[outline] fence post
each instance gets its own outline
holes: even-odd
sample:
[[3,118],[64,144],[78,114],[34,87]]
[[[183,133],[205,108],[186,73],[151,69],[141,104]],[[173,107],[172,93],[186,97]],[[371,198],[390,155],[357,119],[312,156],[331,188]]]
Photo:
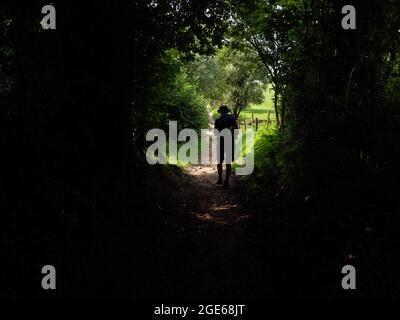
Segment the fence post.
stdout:
[[269,127],[270,123],[270,116],[271,112],[272,111],[268,110],[267,121],[267,129]]
[[255,131],[258,131],[258,127],[259,121],[257,117],[256,120],[256,124]]

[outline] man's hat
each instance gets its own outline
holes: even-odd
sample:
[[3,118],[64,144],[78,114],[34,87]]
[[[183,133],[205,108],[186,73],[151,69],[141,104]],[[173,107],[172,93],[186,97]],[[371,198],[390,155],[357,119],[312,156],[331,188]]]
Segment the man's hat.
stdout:
[[229,113],[230,111],[230,109],[225,105],[223,105],[219,107],[218,112],[218,113],[223,114]]

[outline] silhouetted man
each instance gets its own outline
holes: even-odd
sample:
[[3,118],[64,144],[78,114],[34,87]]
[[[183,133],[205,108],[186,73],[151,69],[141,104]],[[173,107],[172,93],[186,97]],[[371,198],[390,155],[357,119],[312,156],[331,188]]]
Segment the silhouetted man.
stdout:
[[[228,107],[222,104],[219,109],[220,116],[215,122],[215,127],[218,131],[217,138],[217,161],[218,179],[217,184],[221,185],[222,183],[224,187],[229,187],[229,179],[231,172],[231,162],[234,161],[234,144],[235,140],[234,135],[234,129],[239,129],[235,119],[233,115],[229,114],[230,111]],[[222,165],[225,159],[226,166],[226,172],[225,179],[223,182],[222,175],[223,170]],[[229,137],[224,136],[224,135],[221,131],[227,128],[231,133]],[[232,141],[225,141],[225,137],[226,138]],[[225,150],[225,146],[228,146],[227,150]]]

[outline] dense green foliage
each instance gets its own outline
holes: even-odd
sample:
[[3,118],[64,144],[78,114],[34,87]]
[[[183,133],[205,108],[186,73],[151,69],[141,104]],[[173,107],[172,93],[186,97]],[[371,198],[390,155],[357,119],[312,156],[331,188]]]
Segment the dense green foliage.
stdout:
[[[157,239],[153,234],[144,237],[146,223],[155,231],[162,224],[158,201],[163,202],[162,194],[156,190],[158,170],[148,167],[144,156],[147,130],[153,126],[164,125],[167,116],[186,119],[185,126],[203,126],[204,105],[180,70],[179,62],[168,56],[168,51],[175,48],[187,59],[196,54],[211,54],[216,44],[221,42],[226,26],[227,6],[225,1],[126,1],[109,3],[53,0],[57,13],[57,30],[43,30],[40,25],[41,9],[47,2],[39,0],[23,3],[5,0],[0,5],[0,195],[0,238],[0,258],[2,262],[0,296],[17,297],[35,297],[46,294],[40,287],[40,270],[44,260],[63,266],[75,280],[60,279],[60,286],[64,288],[59,297],[102,296],[131,296],[133,288],[141,288],[141,265],[136,257],[146,261],[144,250]],[[126,251],[135,252],[135,262],[127,256]],[[117,275],[113,280],[102,277],[112,272]],[[113,264],[116,260],[125,261],[124,266]],[[144,296],[144,292],[136,292],[135,296]],[[173,62],[169,69],[168,58]]]
[[233,114],[237,119],[241,111],[246,108],[252,103],[258,104],[263,102],[263,91],[266,87],[267,79],[266,75],[262,70],[261,63],[255,52],[249,51],[241,51],[227,47],[223,47],[216,52],[214,56],[209,57],[199,56],[189,64],[189,74],[198,87],[198,92],[207,99],[210,105],[215,108],[222,104],[229,105],[232,109]]
[[[234,34],[247,41],[249,47],[254,48],[265,65],[277,95],[277,112],[280,122],[279,127],[284,130],[282,137],[286,148],[292,143],[301,153],[295,157],[300,164],[297,175],[301,176],[306,172],[310,172],[314,178],[320,167],[320,178],[325,180],[329,170],[335,177],[344,163],[356,163],[361,166],[367,165],[370,169],[393,160],[391,151],[384,156],[384,145],[378,146],[377,142],[388,141],[398,126],[396,114],[400,104],[393,94],[392,87],[398,85],[399,45],[399,26],[398,7],[391,2],[377,4],[372,2],[360,2],[358,7],[359,27],[356,31],[344,31],[340,25],[340,10],[343,5],[339,2],[319,1],[252,1],[250,5],[242,2],[238,5],[237,24],[234,28]],[[383,114],[392,114],[392,121]],[[384,162],[372,165],[374,161]],[[300,150],[300,145],[307,149]],[[368,158],[368,165],[364,160]]]
[[[390,261],[391,266],[399,266],[399,255],[391,248],[400,241],[394,236],[400,220],[398,214],[399,202],[395,194],[399,174],[400,146],[398,138],[400,131],[400,101],[394,89],[399,86],[400,44],[400,5],[394,1],[356,1],[352,3],[357,9],[357,29],[349,31],[341,28],[341,8],[348,3],[341,1],[251,1],[251,4],[240,2],[238,14],[239,28],[235,32],[259,53],[260,58],[269,69],[268,74],[277,94],[275,106],[279,119],[277,136],[266,135],[258,140],[256,151],[257,171],[252,182],[258,193],[260,185],[277,205],[291,207],[292,218],[300,214],[303,220],[309,219],[324,232],[324,245],[331,248],[339,257],[350,252],[361,258],[357,262],[376,273],[380,266],[375,260]],[[381,280],[387,285],[395,276],[391,270],[391,274],[373,281],[375,288]],[[396,294],[394,290],[382,291],[376,294]],[[271,187],[271,182],[278,182],[278,188]],[[326,256],[316,248],[317,255]]]
[[167,130],[168,126],[168,121],[178,121],[178,130],[185,128],[190,128],[198,130],[208,127],[208,113],[206,108],[207,102],[197,91],[195,86],[188,78],[185,64],[176,51],[168,51],[165,56],[161,58],[154,73],[154,77],[151,81],[153,85],[150,93],[151,99],[149,107],[153,112],[150,119],[149,128],[158,127]]

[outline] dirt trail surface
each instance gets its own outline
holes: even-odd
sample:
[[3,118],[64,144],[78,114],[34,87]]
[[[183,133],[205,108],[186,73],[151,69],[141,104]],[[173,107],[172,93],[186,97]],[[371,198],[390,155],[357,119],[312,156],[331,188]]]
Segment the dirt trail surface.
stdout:
[[231,299],[235,298],[252,299],[261,298],[265,293],[266,271],[249,242],[250,235],[246,224],[251,216],[243,208],[239,201],[240,183],[237,177],[232,174],[230,189],[223,188],[216,185],[217,176],[216,169],[210,166],[199,165],[189,167],[187,174],[180,185],[176,197],[177,209],[166,217],[166,232],[162,241],[163,264],[162,271],[164,279],[164,289],[160,293],[169,298],[192,299]]

